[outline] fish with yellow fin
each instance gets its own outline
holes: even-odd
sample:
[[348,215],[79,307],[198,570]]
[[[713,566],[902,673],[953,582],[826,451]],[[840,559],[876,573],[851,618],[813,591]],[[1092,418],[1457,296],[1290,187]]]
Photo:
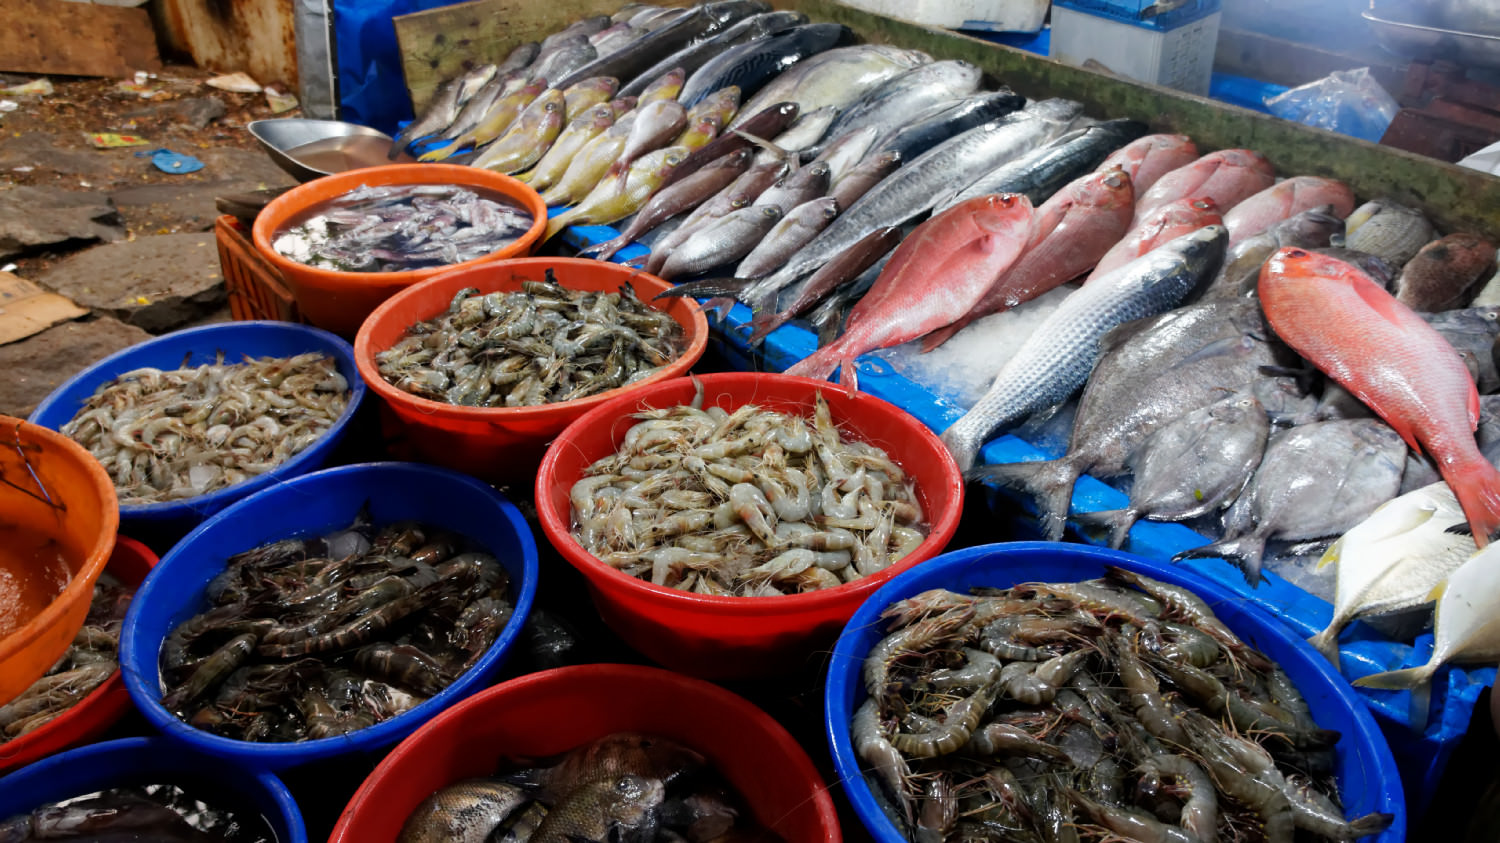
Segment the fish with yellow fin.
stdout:
[[674,146],[660,149],[642,156],[633,164],[623,179],[605,179],[575,207],[550,219],[544,238],[548,240],[570,224],[606,224],[618,221],[638,211],[663,182],[668,174],[691,153],[687,148]]

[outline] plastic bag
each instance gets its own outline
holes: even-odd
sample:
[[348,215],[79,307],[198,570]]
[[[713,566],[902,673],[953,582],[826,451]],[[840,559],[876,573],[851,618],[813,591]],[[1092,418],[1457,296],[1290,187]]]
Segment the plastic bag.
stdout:
[[[1474,169],[1494,175],[1500,175],[1500,141],[1481,149],[1457,162],[1458,165]],[[1500,720],[1497,720],[1497,728],[1500,728]]]
[[1378,143],[1401,106],[1370,75],[1368,67],[1335,72],[1329,76],[1295,88],[1264,100],[1272,115]]

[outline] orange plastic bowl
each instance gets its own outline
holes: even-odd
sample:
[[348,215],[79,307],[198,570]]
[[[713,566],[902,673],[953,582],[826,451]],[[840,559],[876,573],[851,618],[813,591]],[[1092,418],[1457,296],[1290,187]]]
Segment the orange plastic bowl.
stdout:
[[[578,417],[615,397],[629,397],[654,384],[683,375],[702,357],[708,342],[708,321],[694,302],[684,298],[651,301],[657,294],[672,287],[664,280],[618,264],[576,258],[525,258],[489,263],[453,270],[395,295],[371,313],[355,339],[355,360],[361,376],[394,416],[400,432],[420,458],[489,480],[530,483],[547,443]],[[552,269],[559,284],[572,289],[615,292],[628,281],[642,301],[669,314],[683,328],[686,347],[680,357],[640,381],[586,398],[531,407],[487,408],[459,406],[426,399],[397,388],[380,376],[374,355],[393,346],[412,325],[444,312],[459,289],[476,288],[482,293],[520,291],[522,281],[543,279],[546,269]]]
[[103,467],[86,449],[59,433],[9,416],[0,415],[0,496],[0,528],[17,524],[55,538],[74,567],[69,583],[59,595],[38,614],[0,641],[0,705],[12,700],[55,664],[83,624],[92,598],[93,588],[114,547],[120,518],[113,482]]
[[[477,167],[437,164],[400,164],[356,170],[320,178],[290,190],[268,204],[257,217],[252,232],[255,248],[282,273],[306,322],[347,337],[355,335],[365,317],[390,296],[412,285],[453,269],[528,254],[538,245],[546,226],[547,209],[537,192],[514,178]],[[458,264],[399,272],[344,272],[313,267],[285,258],[271,247],[273,235],[284,223],[316,205],[366,185],[371,186],[403,184],[446,184],[487,188],[517,201],[533,215],[533,225],[517,240],[486,256]]]
[[[120,672],[116,670],[111,677],[61,715],[42,726],[20,737],[0,745],[0,773],[17,768],[65,749],[91,741],[113,725],[130,707],[130,699]],[[119,535],[104,571],[126,586],[137,587],[158,560],[158,556],[142,543]]]
[[[548,451],[537,474],[535,500],[544,533],[553,546],[586,577],[594,602],[604,620],[631,646],[662,665],[684,673],[716,679],[759,677],[799,671],[814,654],[826,653],[848,619],[869,595],[896,575],[941,552],[954,533],[962,510],[963,482],[955,461],[935,435],[914,417],[883,400],[827,382],[778,374],[726,373],[661,382],[594,408],[567,428]],[[695,395],[695,380],[703,385],[705,406],[715,405],[731,412],[748,402],[782,412],[811,416],[815,392],[821,390],[843,435],[878,445],[912,478],[930,528],[927,537],[910,555],[875,575],[830,589],[778,597],[730,597],[703,595],[651,584],[608,565],[584,549],[571,534],[570,490],[588,465],[616,451],[626,432],[637,422],[632,413],[690,403]]]
[[547,756],[566,752],[589,741],[620,731],[644,732],[670,738],[703,754],[740,794],[759,823],[795,843],[838,843],[842,838],[831,796],[805,751],[779,723],[746,700],[712,684],[649,667],[595,663],[540,672],[497,685],[445,711],[398,745],[373,771],[344,810],[330,837],[330,843],[388,843],[396,839],[410,813],[431,793],[462,778],[494,774],[504,758]]

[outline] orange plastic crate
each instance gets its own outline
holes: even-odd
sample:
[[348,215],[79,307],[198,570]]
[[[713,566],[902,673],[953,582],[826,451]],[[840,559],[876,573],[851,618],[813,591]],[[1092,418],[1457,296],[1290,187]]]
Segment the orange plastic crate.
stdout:
[[235,320],[271,320],[302,322],[296,303],[281,274],[274,266],[258,253],[250,239],[250,230],[232,215],[220,215],[215,222],[215,234],[231,312]]

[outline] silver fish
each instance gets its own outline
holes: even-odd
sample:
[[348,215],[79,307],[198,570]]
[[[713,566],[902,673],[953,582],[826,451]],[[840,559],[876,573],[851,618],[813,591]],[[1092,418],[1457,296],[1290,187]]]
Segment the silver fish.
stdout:
[[697,230],[673,250],[657,275],[668,280],[677,277],[695,274],[739,260],[751,250],[782,217],[780,207],[773,205],[756,205],[731,212],[720,219]]
[[754,163],[749,169],[687,216],[677,228],[651,244],[651,253],[644,264],[647,272],[657,274],[674,249],[688,238],[698,228],[737,210],[749,206],[785,172],[786,164],[779,160]]
[[544,79],[555,87],[563,87],[553,80],[566,78],[580,68],[590,64],[597,58],[597,51],[588,41],[586,36],[579,35],[558,43],[550,52],[545,49],[542,54],[530,69],[531,80]]
[[825,136],[828,128],[839,113],[839,109],[833,106],[825,106],[813,111],[801,114],[786,130],[772,139],[773,145],[786,152],[798,152],[811,146]]
[[762,193],[753,204],[776,206],[785,216],[794,208],[812,199],[825,195],[830,182],[830,166],[824,162],[816,162],[788,174]]
[[735,128],[747,118],[776,103],[788,101],[798,103],[804,113],[826,106],[846,107],[885,81],[900,73],[931,61],[931,57],[922,52],[881,45],[858,45],[829,50],[803,60],[771,81],[746,102],[731,128]]
[[845,175],[864,158],[878,134],[878,128],[871,126],[851,130],[826,143],[813,161],[826,163],[830,171],[830,184],[835,183]]
[[734,273],[737,278],[755,278],[767,274],[784,263],[787,257],[801,247],[834,219],[839,211],[837,203],[832,197],[822,197],[809,200],[793,208],[778,222],[740,263]]
[[1343,230],[1344,222],[1332,214],[1333,206],[1325,205],[1298,214],[1275,224],[1265,231],[1236,243],[1230,249],[1223,268],[1210,287],[1201,297],[1205,300],[1214,298],[1255,295],[1260,268],[1277,249],[1285,247],[1312,248],[1329,246],[1332,235]]
[[799,12],[774,11],[752,15],[705,39],[693,42],[669,54],[650,67],[640,72],[633,82],[621,88],[620,96],[639,96],[652,81],[673,69],[680,68],[687,74],[693,74],[706,63],[733,46],[763,39],[795,26],[807,23],[807,17]]
[[1113,151],[1146,133],[1148,127],[1134,120],[1111,120],[1084,128],[1075,129],[992,170],[948,197],[937,202],[933,211],[939,212],[974,197],[997,193],[1023,193],[1038,207],[1060,189],[1076,178],[1092,170]]
[[829,137],[836,138],[861,128],[872,127],[883,133],[894,125],[910,121],[913,114],[921,114],[972,94],[978,89],[981,73],[977,67],[965,61],[949,60],[930,63],[893,77],[844,110],[830,128]]
[[442,83],[429,102],[421,117],[409,124],[393,141],[390,157],[393,159],[414,140],[444,131],[456,118],[462,106],[478,93],[496,74],[497,66],[493,64],[484,64],[470,70],[460,76]]
[[1105,333],[1126,322],[1158,314],[1174,306],[1217,271],[1227,243],[1227,233],[1222,226],[1208,226],[1170,242],[1104,276],[1095,279],[1067,298],[1001,369],[990,389],[971,409],[940,436],[962,470],[971,468],[984,441],[995,431],[1013,424],[1034,412],[1061,403],[1085,382],[1100,354]]
[[886,151],[872,157],[867,157],[834,181],[829,195],[838,201],[840,208],[850,207],[876,185],[902,164],[900,154],[894,151]]

